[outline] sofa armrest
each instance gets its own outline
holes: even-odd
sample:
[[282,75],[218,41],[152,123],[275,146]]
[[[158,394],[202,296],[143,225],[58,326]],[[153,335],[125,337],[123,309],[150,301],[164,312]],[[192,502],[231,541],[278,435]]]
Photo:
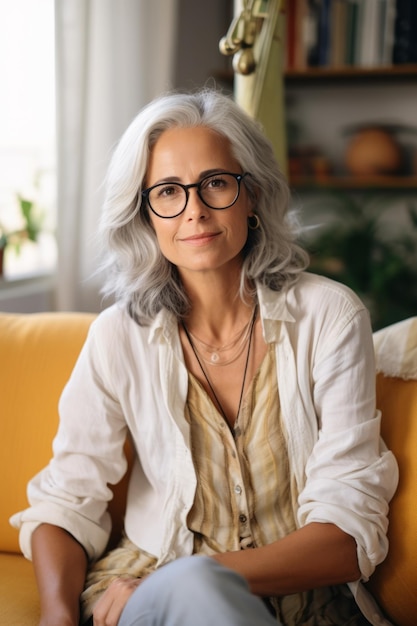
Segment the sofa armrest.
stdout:
[[382,436],[387,445],[395,454],[399,467],[399,486],[390,506],[388,536],[390,544],[388,556],[384,562],[378,566],[368,585],[372,593],[383,609],[396,626],[412,626],[416,625],[417,607],[417,460],[417,381],[414,374],[417,370],[417,318],[412,318],[377,332],[375,345],[379,372],[376,379],[377,405],[382,413]]

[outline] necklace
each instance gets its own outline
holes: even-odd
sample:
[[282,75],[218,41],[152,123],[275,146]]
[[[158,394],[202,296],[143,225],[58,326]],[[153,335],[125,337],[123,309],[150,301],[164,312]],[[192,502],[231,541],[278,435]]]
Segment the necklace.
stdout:
[[[212,384],[205,370],[188,330],[184,322],[182,322],[183,328],[203,375],[211,391],[220,411],[226,422],[228,422],[227,416],[216,394]],[[252,318],[251,319],[249,329],[249,339],[243,377],[236,419],[237,419],[240,413],[246,379],[253,335],[253,334],[257,313],[257,307],[255,306]]]
[[[198,351],[202,360],[207,364],[221,366],[227,365],[235,361],[242,353],[249,336],[251,323],[253,315],[252,316],[242,329],[238,331],[233,340],[229,343],[223,346],[217,347],[205,342],[197,337],[190,331],[188,329],[188,333],[192,339],[196,350],[198,344]],[[237,351],[229,359],[221,360],[221,353],[232,350],[231,349],[238,345]]]

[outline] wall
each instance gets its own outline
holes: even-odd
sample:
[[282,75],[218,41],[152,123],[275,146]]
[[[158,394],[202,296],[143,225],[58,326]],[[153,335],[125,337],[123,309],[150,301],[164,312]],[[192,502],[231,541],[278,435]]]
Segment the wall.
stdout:
[[179,9],[180,13],[176,68],[174,83],[175,87],[189,90],[203,85],[212,77],[218,79],[218,72],[230,66],[230,60],[220,53],[218,47],[219,40],[225,35],[232,19],[233,13],[233,4],[231,0],[185,0],[179,0]]
[[24,279],[17,281],[12,281],[5,283],[0,280],[0,312],[7,312],[32,313],[42,311],[54,310],[54,284],[55,278],[51,276],[43,276],[29,279]]

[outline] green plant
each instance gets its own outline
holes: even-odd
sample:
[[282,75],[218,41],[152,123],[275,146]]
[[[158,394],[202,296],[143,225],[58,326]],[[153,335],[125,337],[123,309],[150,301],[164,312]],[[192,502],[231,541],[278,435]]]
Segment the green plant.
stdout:
[[42,229],[43,219],[43,215],[40,215],[36,203],[18,194],[17,198],[22,220],[22,227],[9,231],[0,223],[0,249],[4,249],[9,245],[15,246],[18,251],[23,242],[27,240],[36,242]]
[[373,328],[376,329],[417,314],[417,208],[411,205],[407,206],[408,221],[400,228],[398,223],[387,218],[387,207],[376,203],[365,202],[363,198],[355,198],[338,194],[331,197],[332,210],[337,212],[337,220],[319,231],[317,235],[305,244],[311,255],[311,271],[333,278],[351,287],[364,301],[370,310]]

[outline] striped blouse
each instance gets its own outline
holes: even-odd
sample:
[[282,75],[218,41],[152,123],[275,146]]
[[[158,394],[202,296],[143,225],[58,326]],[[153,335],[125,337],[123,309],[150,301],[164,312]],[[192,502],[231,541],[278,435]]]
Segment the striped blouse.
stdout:
[[[251,383],[232,431],[196,378],[190,373],[186,417],[190,424],[193,460],[198,478],[198,482],[194,504],[188,516],[188,528],[194,532],[194,552],[209,555],[214,553],[246,549],[271,543],[296,530],[295,513],[298,495],[295,482],[291,479],[285,435],[282,423],[276,372],[274,346],[272,342],[264,359]],[[279,620],[285,626],[298,626],[360,624],[363,619],[347,587],[342,586],[268,599]]]

